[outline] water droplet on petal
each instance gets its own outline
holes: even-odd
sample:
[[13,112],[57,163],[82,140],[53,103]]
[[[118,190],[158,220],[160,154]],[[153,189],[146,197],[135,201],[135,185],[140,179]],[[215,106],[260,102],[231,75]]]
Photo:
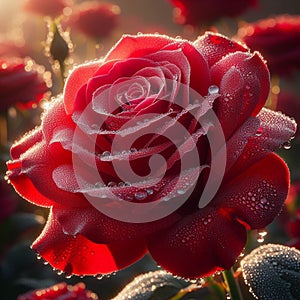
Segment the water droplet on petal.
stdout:
[[283,148],[287,150],[289,150],[291,147],[291,143],[289,140],[287,143],[286,141],[283,145]]
[[265,204],[267,203],[267,199],[265,198],[261,198],[260,201],[260,203]]
[[153,194],[153,190],[151,189],[146,189],[146,191],[148,195],[152,195]]
[[177,190],[177,192],[180,196],[181,195],[185,194],[186,191],[184,190]]
[[133,153],[137,152],[137,149],[135,148],[130,148],[130,152]]
[[101,157],[107,157],[111,155],[112,154],[108,151],[104,151],[101,155]]
[[63,273],[63,271],[59,270],[57,272],[58,275],[62,275]]
[[256,134],[254,134],[258,137],[260,137],[262,135],[263,131],[262,127],[259,127],[257,130]]
[[208,89],[208,93],[211,95],[212,94],[217,94],[219,91],[219,87],[215,85],[211,85]]
[[40,256],[42,255],[37,254],[36,256],[39,261],[42,257]]
[[117,185],[116,182],[111,181],[112,182],[110,182],[106,185],[109,187],[115,187]]
[[137,192],[136,191],[135,195],[134,195],[137,200],[142,200],[146,199],[148,195],[147,192],[141,191]]

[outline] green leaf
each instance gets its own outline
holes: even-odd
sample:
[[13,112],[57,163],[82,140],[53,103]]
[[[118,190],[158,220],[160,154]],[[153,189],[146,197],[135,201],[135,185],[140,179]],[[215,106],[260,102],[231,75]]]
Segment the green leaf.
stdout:
[[138,300],[157,300],[168,299],[177,294],[180,290],[188,285],[188,282],[178,279],[174,277],[170,274],[162,270],[146,273],[138,276],[131,282],[114,298],[111,300],[121,300],[125,299]]

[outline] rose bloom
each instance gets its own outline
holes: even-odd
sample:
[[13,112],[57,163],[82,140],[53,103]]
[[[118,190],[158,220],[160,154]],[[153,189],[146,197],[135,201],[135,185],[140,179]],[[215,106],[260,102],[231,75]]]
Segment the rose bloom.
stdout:
[[59,300],[95,300],[99,299],[96,294],[92,293],[92,292],[85,289],[84,283],[78,283],[74,286],[68,285],[64,282],[63,282],[44,289],[35,290],[22,295],[18,296],[18,300],[48,300],[52,299]]
[[267,61],[271,74],[286,75],[300,68],[300,16],[295,16],[284,15],[273,18],[260,20],[254,23],[246,24],[239,29],[237,38],[247,44],[250,49],[260,51],[261,53]]
[[223,17],[235,17],[241,14],[246,11],[249,7],[253,7],[257,5],[257,0],[216,0],[207,1],[205,0],[169,0],[174,7],[174,19],[176,23],[183,24],[188,24],[194,26],[213,22]]
[[53,0],[49,1],[37,0],[27,0],[24,4],[24,9],[35,14],[39,14],[39,15],[55,17],[60,15],[63,13],[63,9],[72,5],[72,0]]
[[[231,267],[245,246],[248,229],[261,229],[270,223],[282,208],[289,186],[289,171],[283,160],[273,152],[292,137],[296,129],[296,123],[282,114],[263,108],[269,92],[269,72],[259,53],[250,53],[247,48],[219,34],[207,33],[193,42],[161,35],[125,35],[104,58],[76,67],[66,81],[64,92],[43,115],[41,125],[15,143],[11,149],[12,160],[8,162],[7,176],[17,191],[27,200],[37,205],[51,208],[46,227],[31,247],[55,268],[73,274],[105,274],[127,267],[148,253],[164,268],[174,274],[189,278],[202,277]],[[150,205],[157,215],[168,205],[174,205],[181,196],[187,196],[184,204],[161,217],[145,222],[133,219],[147,214]],[[225,160],[226,166],[220,189],[212,183],[212,189],[215,193],[206,205],[199,201],[210,179],[216,179]],[[213,120],[213,114],[220,121],[222,132],[218,132],[217,121]],[[132,211],[126,210],[127,206],[133,207]],[[220,156],[225,145],[227,150]],[[216,147],[216,156],[211,155]],[[214,145],[223,140],[222,145]]]
[[70,28],[76,29],[87,36],[96,40],[107,37],[110,35],[117,25],[120,12],[119,6],[106,2],[86,1],[74,7],[72,15],[69,21]]
[[41,74],[38,69],[43,67],[35,64],[33,60],[29,59],[23,59],[15,57],[6,58],[4,57],[0,57],[0,111],[5,110],[12,105],[16,105],[20,108],[31,108],[33,104],[38,103],[45,95],[51,84],[51,79],[47,76]]

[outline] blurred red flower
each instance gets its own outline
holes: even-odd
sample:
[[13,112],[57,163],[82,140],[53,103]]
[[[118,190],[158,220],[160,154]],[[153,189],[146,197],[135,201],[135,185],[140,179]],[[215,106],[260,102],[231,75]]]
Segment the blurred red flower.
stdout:
[[294,71],[300,69],[300,16],[283,15],[273,18],[263,19],[253,23],[243,25],[239,28],[237,38],[245,43],[253,51],[255,50],[261,52],[261,53],[267,61],[271,74],[286,75],[290,74]]
[[19,296],[17,299],[20,300],[52,300],[50,299],[57,300],[97,300],[99,299],[97,295],[86,289],[85,284],[83,283],[78,283],[74,286],[68,285],[64,282],[43,289],[35,290]]
[[[148,251],[161,266],[172,273],[189,278],[202,277],[231,267],[245,246],[248,229],[262,229],[272,221],[281,209],[289,188],[289,171],[282,159],[273,152],[294,135],[296,124],[289,118],[279,113],[263,108],[269,93],[269,72],[260,55],[219,34],[207,33],[193,42],[163,35],[150,35],[124,36],[103,59],[78,66],[67,79],[63,95],[55,100],[44,114],[41,125],[13,145],[7,175],[16,190],[25,198],[37,205],[51,207],[47,225],[31,247],[55,268],[73,274],[106,274],[124,268],[137,261]],[[214,174],[211,188],[215,193],[204,206],[199,200],[208,185]],[[222,169],[222,162],[226,165],[220,188],[215,184]],[[160,162],[154,168],[151,164],[156,156],[164,158],[165,163]],[[153,211],[155,219],[147,221],[143,218]],[[182,197],[186,197],[184,205],[174,206]],[[167,214],[157,216],[167,206]],[[141,215],[142,220],[127,220]],[[216,156],[212,155],[214,147],[218,149]]]
[[53,0],[49,1],[39,0],[26,0],[24,4],[24,9],[30,12],[41,15],[55,17],[60,15],[63,14],[63,9],[72,5],[73,1],[71,0]]
[[[281,91],[278,96],[277,101],[277,105],[276,110],[284,113],[289,116],[294,118],[296,120],[297,124],[300,124],[300,96],[298,96],[294,94],[289,91]],[[299,136],[299,130],[298,129],[295,136]]]
[[15,211],[17,204],[17,200],[10,194],[11,190],[7,183],[3,180],[0,180],[0,223],[4,221],[9,215]]
[[98,40],[109,36],[118,24],[118,18],[120,13],[120,9],[117,5],[106,2],[86,1],[78,5],[73,7],[73,12],[68,23],[72,29],[76,29],[87,36],[96,40]]
[[34,103],[38,103],[45,95],[51,85],[50,73],[43,74],[45,71],[44,67],[37,65],[33,60],[28,58],[24,59],[13,57],[8,58],[6,57],[0,57],[0,112],[11,106],[16,105],[20,108],[31,108]]
[[176,23],[183,24],[189,24],[195,26],[209,24],[223,17],[234,17],[239,15],[246,11],[249,7],[253,7],[257,5],[257,0],[209,0],[211,1],[203,0],[169,0],[175,8],[174,11],[174,19]]
[[289,246],[292,246],[298,248],[296,249],[300,249],[300,209],[298,209],[296,213],[293,217],[292,220],[289,221],[287,225],[287,231],[289,235],[292,239],[289,244]]

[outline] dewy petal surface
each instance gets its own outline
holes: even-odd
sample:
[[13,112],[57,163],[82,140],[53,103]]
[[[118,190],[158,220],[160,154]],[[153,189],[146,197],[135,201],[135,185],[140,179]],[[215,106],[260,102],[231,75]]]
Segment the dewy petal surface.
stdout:
[[217,271],[230,268],[235,261],[236,257],[240,254],[244,246],[246,239],[246,231],[244,226],[233,220],[228,217],[225,212],[216,208],[205,208],[178,222],[169,229],[163,231],[148,239],[147,243],[150,253],[157,262],[164,268],[174,274],[188,278],[195,278],[208,275]]
[[46,226],[37,240],[33,243],[32,247],[40,256],[51,264],[56,269],[66,272],[67,274],[86,275],[108,274],[126,267],[143,256],[146,252],[146,247],[142,240],[126,241],[119,242],[108,244],[97,244],[92,242],[82,235],[69,235],[64,233],[58,221],[56,220],[54,215],[50,213]]

